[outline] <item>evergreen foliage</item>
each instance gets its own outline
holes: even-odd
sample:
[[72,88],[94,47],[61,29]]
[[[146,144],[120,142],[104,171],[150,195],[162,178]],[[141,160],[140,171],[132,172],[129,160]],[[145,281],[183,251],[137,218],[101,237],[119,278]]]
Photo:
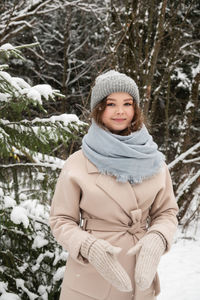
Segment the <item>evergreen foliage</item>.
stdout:
[[63,114],[58,116],[54,115],[49,116],[43,105],[48,101],[53,101],[57,98],[64,98],[58,91],[52,89],[50,85],[45,84],[32,86],[23,79],[11,76],[7,71],[8,65],[4,62],[13,56],[17,59],[24,59],[19,49],[9,44],[5,44],[0,49],[0,61],[5,63],[0,65],[0,174],[0,230],[1,234],[0,247],[0,294],[13,293],[21,299],[58,299],[63,270],[67,255],[55,242],[48,225],[49,208],[56,179],[64,161],[55,157],[63,152],[63,160],[67,157],[69,153],[80,146],[81,137],[84,133],[87,126],[74,115]]

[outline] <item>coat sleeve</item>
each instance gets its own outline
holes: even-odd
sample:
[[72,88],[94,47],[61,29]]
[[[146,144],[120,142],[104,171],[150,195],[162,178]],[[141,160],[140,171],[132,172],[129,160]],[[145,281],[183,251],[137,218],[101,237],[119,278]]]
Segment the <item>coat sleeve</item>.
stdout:
[[169,250],[172,244],[174,235],[178,225],[178,221],[176,216],[178,212],[178,206],[174,195],[172,183],[171,178],[167,165],[165,165],[163,173],[160,174],[164,176],[163,184],[161,188],[155,198],[150,210],[150,226],[148,230],[148,233],[155,231],[159,232],[165,238],[167,243],[166,250],[167,251]]
[[50,211],[49,224],[51,228],[52,233],[57,241],[64,249],[68,251],[71,257],[83,264],[87,261],[81,256],[80,251],[81,245],[84,240],[88,237],[89,233],[81,229],[79,225],[80,221],[80,210],[79,205],[81,194],[81,190],[74,177],[71,173],[73,173],[68,166],[68,160],[64,166],[61,172],[57,182],[52,202]]

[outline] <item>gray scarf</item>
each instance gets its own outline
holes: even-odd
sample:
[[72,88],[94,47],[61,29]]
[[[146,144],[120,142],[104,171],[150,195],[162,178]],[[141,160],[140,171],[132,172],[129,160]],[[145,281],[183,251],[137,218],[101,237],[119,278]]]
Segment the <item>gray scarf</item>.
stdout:
[[84,137],[82,143],[82,150],[86,157],[96,166],[100,173],[115,176],[118,182],[124,182],[128,181],[132,184],[141,182],[145,179],[150,177],[158,172],[161,167],[164,160],[164,155],[157,150],[157,144],[153,141],[144,124],[141,129],[126,136],[117,135],[101,128],[93,121],[93,122],[88,132]]

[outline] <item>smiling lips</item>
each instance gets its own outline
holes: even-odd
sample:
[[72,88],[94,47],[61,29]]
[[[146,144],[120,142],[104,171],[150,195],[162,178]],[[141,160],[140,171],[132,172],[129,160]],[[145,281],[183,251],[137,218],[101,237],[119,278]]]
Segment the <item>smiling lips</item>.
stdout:
[[118,122],[122,122],[126,120],[127,119],[118,118],[116,119],[111,119],[114,121]]

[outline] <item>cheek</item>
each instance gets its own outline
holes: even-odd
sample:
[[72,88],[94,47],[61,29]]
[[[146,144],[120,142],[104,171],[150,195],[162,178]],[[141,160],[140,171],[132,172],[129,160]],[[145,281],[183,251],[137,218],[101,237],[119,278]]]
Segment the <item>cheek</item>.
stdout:
[[102,121],[106,121],[109,117],[110,116],[110,112],[106,109],[105,109],[102,115]]
[[130,117],[131,120],[133,118],[135,113],[134,112],[134,108],[130,109],[130,111],[128,112],[128,116]]

